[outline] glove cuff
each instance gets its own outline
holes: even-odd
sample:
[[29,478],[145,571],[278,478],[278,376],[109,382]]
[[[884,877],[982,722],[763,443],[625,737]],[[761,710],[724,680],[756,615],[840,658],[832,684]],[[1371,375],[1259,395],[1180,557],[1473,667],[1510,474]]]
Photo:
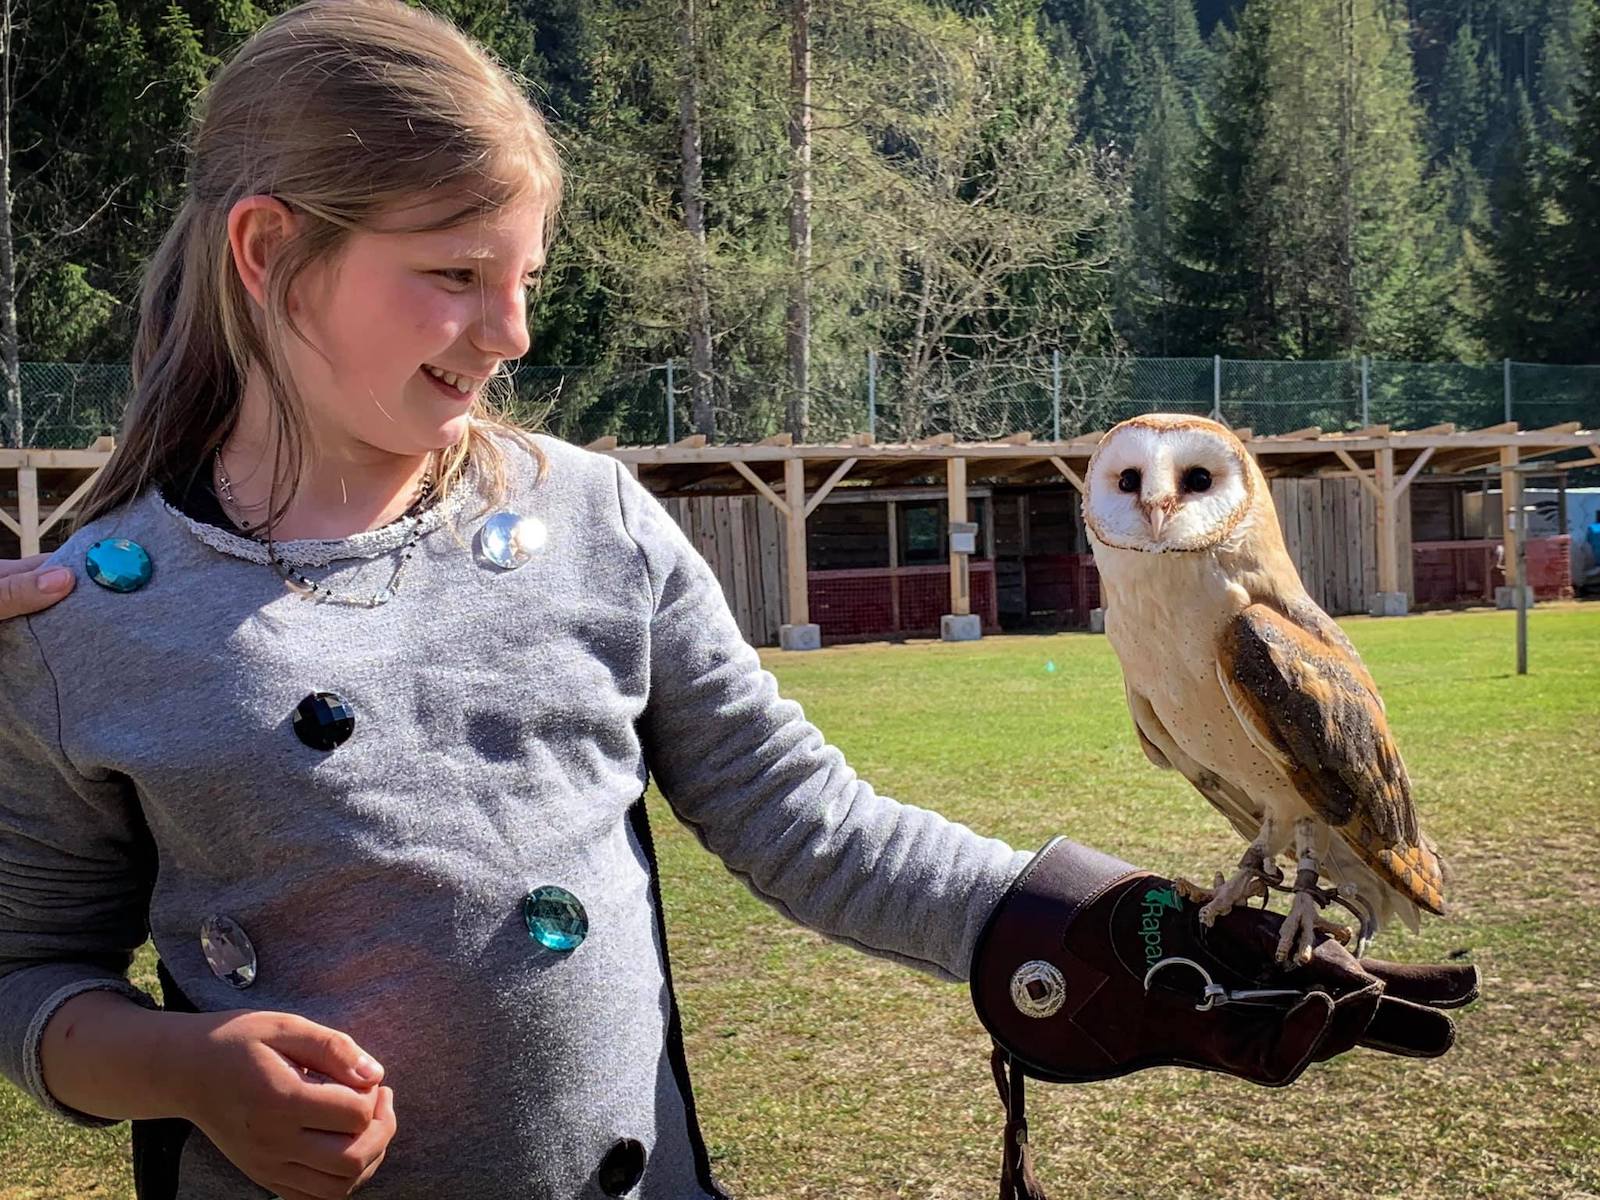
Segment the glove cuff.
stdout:
[[[1083,909],[1119,882],[1148,873],[1129,863],[1063,837],[1052,838],[1021,871],[991,913],[977,941],[968,979],[977,1017],[998,1044],[1044,1079],[1055,1074],[1025,1049],[1040,1036],[1040,1017],[1050,1016],[1066,1000],[1057,984],[1074,975],[1073,990],[1087,982],[1082,976],[1081,963],[1067,961],[1062,936]],[[1041,967],[1032,976],[1026,968],[1030,964],[1048,964],[1055,974]]]

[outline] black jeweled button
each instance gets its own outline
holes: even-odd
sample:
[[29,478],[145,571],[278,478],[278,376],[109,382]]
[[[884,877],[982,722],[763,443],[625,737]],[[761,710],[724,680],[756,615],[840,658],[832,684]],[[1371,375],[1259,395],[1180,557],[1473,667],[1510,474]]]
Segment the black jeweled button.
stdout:
[[640,1142],[631,1138],[624,1138],[617,1141],[604,1156],[597,1170],[596,1179],[601,1189],[607,1196],[621,1197],[636,1187],[642,1177],[646,1157],[644,1148]]
[[330,751],[349,738],[355,726],[355,715],[349,704],[336,694],[329,692],[314,692],[306,697],[296,708],[293,723],[294,732],[302,742],[313,749]]

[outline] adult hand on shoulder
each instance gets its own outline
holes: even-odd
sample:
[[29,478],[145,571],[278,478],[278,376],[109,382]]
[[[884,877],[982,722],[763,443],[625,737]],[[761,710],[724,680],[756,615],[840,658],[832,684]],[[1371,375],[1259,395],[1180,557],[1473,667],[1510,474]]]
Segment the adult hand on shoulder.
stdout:
[[36,555],[17,560],[0,560],[0,620],[37,612],[54,604],[71,591],[74,584],[74,575],[68,568],[58,567],[40,569],[48,556]]
[[[380,1167],[396,1128],[392,1089],[379,1084],[384,1072],[348,1035],[289,1013],[236,1010],[194,1015],[199,1033],[193,1067],[185,1073],[180,1115],[201,1129],[232,1163],[255,1182],[285,1200],[339,1200],[364,1185]],[[362,1075],[363,1059],[371,1070]]]

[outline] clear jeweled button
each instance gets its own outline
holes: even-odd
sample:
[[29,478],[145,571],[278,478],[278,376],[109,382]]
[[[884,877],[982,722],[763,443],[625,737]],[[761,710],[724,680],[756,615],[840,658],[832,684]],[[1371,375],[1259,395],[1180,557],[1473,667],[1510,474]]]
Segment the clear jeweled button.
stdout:
[[502,569],[509,570],[522,566],[546,543],[548,535],[544,523],[536,518],[522,516],[508,509],[494,514],[486,520],[479,533],[480,550],[487,560]]
[[257,962],[255,950],[248,936],[238,923],[224,914],[215,914],[203,920],[200,930],[200,941],[206,961],[216,976],[238,989],[248,988],[256,978]]

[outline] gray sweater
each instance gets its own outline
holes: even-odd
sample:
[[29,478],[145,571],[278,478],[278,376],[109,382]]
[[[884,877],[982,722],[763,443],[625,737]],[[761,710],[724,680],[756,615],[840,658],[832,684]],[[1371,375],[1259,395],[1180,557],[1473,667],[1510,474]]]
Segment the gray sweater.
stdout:
[[[524,567],[501,571],[475,552],[485,509],[473,483],[431,510],[396,597],[380,609],[309,603],[288,592],[256,543],[184,516],[153,490],[80,531],[53,557],[80,576],[67,602],[29,619],[0,624],[0,1070],[56,1115],[88,1125],[111,1123],[62,1107],[43,1087],[38,1046],[46,1020],[72,995],[100,987],[154,1005],[124,974],[148,932],[174,985],[168,1007],[287,1011],[347,1032],[385,1066],[402,1121],[387,1158],[364,1194],[379,1200],[598,1198],[636,1175],[615,1152],[631,1138],[644,1150],[642,1178],[619,1194],[661,1200],[716,1197],[688,1086],[641,797],[652,774],[678,817],[761,899],[822,934],[952,980],[963,979],[984,920],[1029,856],[926,811],[876,795],[777,688],[735,626],[716,579],[660,505],[613,460],[541,437],[550,473],[536,484],[532,460],[514,446],[511,509],[543,520],[549,540]],[[180,1122],[134,1123],[155,1173],[140,1180],[145,1195],[191,1200],[264,1197],[201,1133]],[[340,592],[370,594],[386,584],[408,531],[403,523],[340,540],[281,543],[283,559]],[[542,884],[567,888],[587,909],[588,937],[569,953],[541,947],[523,921],[523,896]],[[155,561],[149,585],[121,594],[88,582],[84,551],[108,535],[137,540]],[[296,706],[312,691],[336,692],[356,713],[354,734],[331,751],[305,746],[291,727]],[[229,916],[254,944],[257,975],[242,991],[212,971],[201,948],[201,923]]]

